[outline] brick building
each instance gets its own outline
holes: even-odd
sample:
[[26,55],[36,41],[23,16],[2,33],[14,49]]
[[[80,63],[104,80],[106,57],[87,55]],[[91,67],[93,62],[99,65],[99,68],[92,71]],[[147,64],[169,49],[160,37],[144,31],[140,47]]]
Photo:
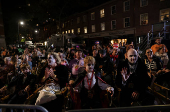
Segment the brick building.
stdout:
[[[75,14],[69,17],[62,21],[61,25],[58,25],[57,30],[58,28],[58,32],[65,33],[73,33],[81,38],[89,39],[88,44],[94,44],[94,41],[98,40],[102,42],[104,44],[110,42],[114,43],[125,42],[130,43],[132,40],[135,44],[137,43],[141,43],[141,42],[147,35],[149,31],[153,33],[154,38],[163,27],[164,23],[164,19],[166,19],[166,24],[170,24],[168,23],[167,23],[169,19],[170,9],[170,0],[112,0],[99,6],[90,9],[80,13]],[[167,39],[170,37],[166,37]]]
[[5,40],[4,29],[3,20],[1,6],[1,0],[0,1],[0,47],[5,47],[6,49],[6,44]]

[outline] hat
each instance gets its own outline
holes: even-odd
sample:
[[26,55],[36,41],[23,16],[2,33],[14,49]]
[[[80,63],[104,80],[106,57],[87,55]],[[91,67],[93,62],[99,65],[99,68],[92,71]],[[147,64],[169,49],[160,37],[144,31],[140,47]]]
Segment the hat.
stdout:
[[106,50],[103,49],[99,51],[99,53],[104,54],[106,53]]

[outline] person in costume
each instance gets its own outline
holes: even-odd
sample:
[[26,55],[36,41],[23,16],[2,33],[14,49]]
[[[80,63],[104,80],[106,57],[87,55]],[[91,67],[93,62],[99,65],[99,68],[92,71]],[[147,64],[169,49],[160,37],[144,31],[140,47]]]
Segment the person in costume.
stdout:
[[81,108],[84,109],[97,108],[106,107],[108,106],[106,102],[101,100],[107,100],[104,95],[104,94],[102,95],[103,92],[107,90],[113,94],[114,92],[114,88],[112,87],[101,79],[101,78],[98,77],[94,71],[95,61],[94,57],[90,56],[88,56],[84,58],[84,64],[85,70],[81,73],[78,76],[78,77],[72,85],[74,87],[74,91],[78,92],[80,97],[80,101],[77,101],[77,104],[80,104],[81,101]]
[[154,103],[154,96],[151,94],[149,92],[147,88],[149,85],[150,87],[150,82],[149,84],[150,79],[147,73],[147,69],[145,63],[139,58],[136,50],[132,48],[127,51],[127,59],[122,63],[118,65],[117,71],[116,84],[116,88],[120,89],[121,90],[120,95],[120,106],[132,106],[134,103],[135,102],[139,103],[141,105],[153,105]]

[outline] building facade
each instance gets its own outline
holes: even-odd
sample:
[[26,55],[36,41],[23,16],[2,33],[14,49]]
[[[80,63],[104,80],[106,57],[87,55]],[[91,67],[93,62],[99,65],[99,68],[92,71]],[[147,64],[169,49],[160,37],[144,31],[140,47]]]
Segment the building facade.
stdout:
[[3,19],[2,15],[1,4],[1,0],[0,1],[0,47],[2,47],[6,48],[5,36],[4,31]]
[[79,36],[82,38],[90,40],[91,44],[92,44],[97,40],[101,41],[104,44],[109,42],[114,43],[118,43],[122,42],[129,43],[133,41],[135,43],[141,43],[144,38],[146,38],[147,34],[151,31],[154,36],[156,36],[158,32],[162,29],[165,21],[168,22],[169,18],[170,10],[170,0],[112,0],[108,2],[96,7],[90,9],[80,13],[75,14],[63,20],[61,24],[57,26],[57,32],[64,33],[72,33]]

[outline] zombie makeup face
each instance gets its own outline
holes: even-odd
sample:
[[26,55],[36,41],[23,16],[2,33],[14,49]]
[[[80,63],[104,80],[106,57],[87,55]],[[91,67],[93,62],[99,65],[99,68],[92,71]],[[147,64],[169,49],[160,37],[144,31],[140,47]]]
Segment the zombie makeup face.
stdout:
[[48,55],[48,65],[54,65],[56,62],[55,57],[54,59],[53,55]]
[[88,72],[93,72],[94,67],[94,63],[92,63],[91,61],[89,62],[85,65],[87,73]]
[[129,63],[134,64],[137,62],[138,58],[137,51],[133,49],[129,49],[129,51],[127,53],[127,58],[129,62]]
[[145,54],[149,60],[150,59],[154,56],[153,55],[152,49],[147,49]]

